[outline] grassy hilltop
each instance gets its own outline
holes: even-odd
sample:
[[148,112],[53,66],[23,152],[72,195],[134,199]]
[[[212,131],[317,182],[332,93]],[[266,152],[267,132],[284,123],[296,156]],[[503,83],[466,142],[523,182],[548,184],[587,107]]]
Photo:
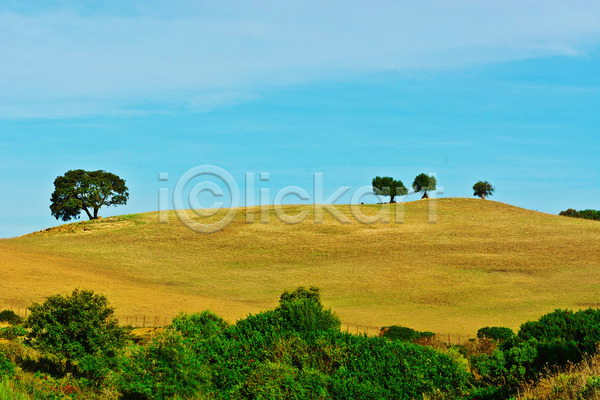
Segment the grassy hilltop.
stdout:
[[[495,202],[472,199],[438,199],[436,224],[428,224],[428,201],[419,201],[391,207],[404,207],[404,224],[341,224],[326,213],[323,225],[312,222],[312,206],[285,206],[285,210],[290,216],[306,210],[311,216],[299,225],[286,225],[271,214],[269,223],[261,224],[259,210],[255,209],[255,224],[247,224],[242,209],[233,223],[223,230],[212,234],[198,234],[183,226],[171,211],[168,224],[158,224],[158,213],[146,213],[71,224],[13,239],[0,240],[0,306],[25,306],[52,294],[69,292],[75,287],[91,289],[106,294],[119,315],[173,316],[180,311],[211,310],[231,320],[274,306],[281,291],[303,285],[321,287],[325,303],[339,314],[344,324],[374,327],[395,324],[442,333],[474,334],[478,328],[490,325],[518,327],[521,323],[557,308],[579,308],[597,305],[600,301],[600,223],[539,213]],[[375,214],[379,206],[361,205],[364,214]],[[335,206],[344,214],[350,216],[349,206]]]

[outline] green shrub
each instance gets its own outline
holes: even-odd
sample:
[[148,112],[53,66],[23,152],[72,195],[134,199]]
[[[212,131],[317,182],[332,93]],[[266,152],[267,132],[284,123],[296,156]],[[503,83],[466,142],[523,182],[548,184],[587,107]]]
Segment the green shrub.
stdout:
[[184,313],[180,314],[172,320],[171,328],[181,333],[184,337],[197,339],[207,339],[223,332],[228,326],[227,322],[220,317],[208,311],[189,315]]
[[74,290],[71,295],[65,297],[58,295],[48,297],[45,302],[30,307],[31,313],[27,321],[27,326],[30,330],[25,341],[33,347],[71,363],[89,356],[101,356],[111,358],[116,357],[127,342],[129,335],[129,330],[119,326],[106,298],[91,291]]
[[329,309],[325,309],[321,303],[313,298],[305,298],[303,299],[295,299],[282,302],[275,312],[281,317],[282,329],[291,330],[307,338],[314,338],[324,331],[340,331],[341,322],[337,315]]
[[315,287],[311,287],[307,289],[303,287],[299,287],[292,291],[285,291],[280,297],[280,305],[286,302],[297,300],[309,299],[321,303],[320,292],[319,288]]
[[357,336],[341,333],[330,336],[330,340],[339,347],[346,349],[348,356],[333,375],[333,385],[332,394],[334,398],[362,398],[377,399],[384,398],[405,399],[420,398],[422,394],[440,391],[451,396],[462,396],[471,388],[469,374],[449,357],[428,347],[404,342],[364,336]]
[[319,399],[330,398],[328,391],[328,385],[331,379],[327,376],[315,370],[300,370],[285,364],[265,363],[251,373],[246,380],[234,389],[233,394],[233,398],[256,399]]
[[0,350],[0,379],[1,379],[7,376],[11,376],[14,374],[15,370],[15,365],[8,357],[4,352]]
[[515,334],[513,330],[509,328],[503,327],[486,327],[479,329],[477,333],[477,337],[481,339],[490,339],[495,340],[499,342],[503,342],[515,336]]
[[0,338],[3,338],[9,340],[13,340],[19,337],[24,337],[27,333],[27,332],[23,327],[19,326],[8,326],[10,327],[0,328]]
[[557,340],[561,340],[565,342],[574,342],[579,349],[581,354],[585,353],[592,354],[596,351],[596,347],[600,341],[600,309],[588,309],[575,312],[568,310],[557,310],[543,316],[537,321],[531,321],[523,323],[517,336],[524,340],[535,339],[541,342],[551,342]]
[[23,319],[11,310],[4,310],[0,312],[0,322],[7,322],[14,325],[19,324],[23,322]]
[[163,399],[172,397],[176,395],[186,397],[195,395],[201,387],[206,386],[209,381],[209,373],[201,364],[190,347],[190,343],[177,332],[173,331],[166,331],[156,337],[145,346],[137,348],[130,359],[124,362],[118,382],[119,387],[125,399]]
[[426,338],[431,338],[435,336],[435,334],[431,332],[426,331],[422,332],[406,327],[393,325],[388,327],[382,327],[380,331],[380,336],[393,340],[396,340],[410,342],[414,342]]

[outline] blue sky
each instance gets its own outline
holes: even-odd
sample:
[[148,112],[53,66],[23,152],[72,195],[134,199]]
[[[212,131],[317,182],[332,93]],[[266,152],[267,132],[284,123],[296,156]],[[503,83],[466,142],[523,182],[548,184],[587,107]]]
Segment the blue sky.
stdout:
[[[178,177],[196,165],[210,164],[225,168],[243,186],[245,172],[270,172],[270,181],[256,184],[274,192],[290,184],[312,190],[312,173],[323,172],[326,196],[341,186],[367,186],[375,175],[399,177],[408,187],[419,172],[435,172],[446,196],[471,197],[473,183],[483,178],[497,187],[493,199],[531,209],[552,213],[568,208],[600,208],[600,178],[598,156],[600,146],[600,3],[596,1],[452,1],[376,1],[256,1],[152,2],[129,2],[3,1],[0,10],[0,237],[11,237],[58,224],[50,215],[49,204],[54,178],[70,169],[105,169],[126,178],[131,194],[128,206],[100,210],[102,216],[156,210],[160,186],[173,189]],[[158,182],[158,172],[169,172],[169,182]]]

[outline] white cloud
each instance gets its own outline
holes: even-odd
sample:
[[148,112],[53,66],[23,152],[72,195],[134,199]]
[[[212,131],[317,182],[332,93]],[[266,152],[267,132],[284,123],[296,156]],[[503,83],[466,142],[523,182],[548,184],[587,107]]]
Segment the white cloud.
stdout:
[[76,114],[116,112],[126,105],[142,101],[162,101],[188,104],[202,111],[255,98],[255,92],[266,86],[299,83],[384,71],[461,68],[465,66],[553,55],[576,56],[598,42],[600,31],[600,2],[592,0],[574,2],[562,0],[456,1],[307,1],[300,2],[276,1],[234,1],[204,2],[197,6],[187,2],[185,8],[162,9],[133,3],[134,12],[99,13],[93,10],[48,9],[35,13],[0,12],[0,115],[51,116],[69,109]]

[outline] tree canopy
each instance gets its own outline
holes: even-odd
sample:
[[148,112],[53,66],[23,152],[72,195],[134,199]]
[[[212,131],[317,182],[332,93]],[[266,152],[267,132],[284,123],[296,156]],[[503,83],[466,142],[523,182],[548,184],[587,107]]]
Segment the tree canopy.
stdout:
[[63,221],[78,219],[81,211],[85,212],[90,220],[98,218],[98,210],[103,206],[121,205],[126,204],[129,196],[128,189],[123,179],[116,175],[102,170],[94,171],[86,171],[79,169],[69,171],[62,176],[57,177],[54,182],[55,189],[52,194],[50,207],[52,216]]
[[407,190],[401,180],[395,180],[391,177],[382,177],[376,176],[372,181],[373,190],[374,194],[384,196],[390,196],[390,203],[394,203],[395,196],[401,196],[407,194]]
[[474,193],[473,195],[481,198],[485,200],[486,196],[491,196],[495,190],[491,184],[486,181],[478,181],[473,187]]
[[414,181],[412,186],[415,192],[424,192],[424,198],[428,198],[427,191],[431,191],[436,189],[437,182],[435,176],[430,176],[424,173],[421,173],[415,177]]
[[92,291],[80,290],[75,289],[69,296],[56,295],[48,297],[43,303],[36,303],[29,307],[31,313],[27,320],[29,331],[27,335],[27,342],[36,348],[48,352],[68,361],[77,361],[87,356],[105,355],[113,357],[126,343],[129,337],[129,329],[119,327],[118,322],[114,315],[114,310],[110,306],[106,297],[96,294]]

